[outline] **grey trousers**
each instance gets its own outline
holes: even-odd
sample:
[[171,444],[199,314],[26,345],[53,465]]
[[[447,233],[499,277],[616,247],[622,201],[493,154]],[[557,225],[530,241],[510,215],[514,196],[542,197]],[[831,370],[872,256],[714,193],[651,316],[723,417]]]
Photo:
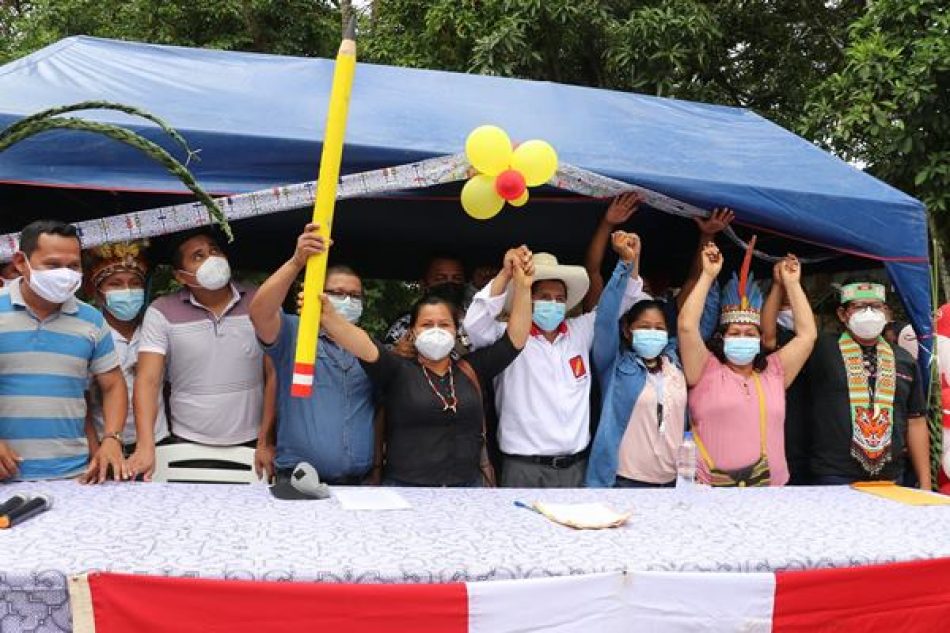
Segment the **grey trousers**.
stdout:
[[578,488],[583,487],[586,472],[587,460],[582,458],[567,468],[555,468],[550,466],[533,463],[504,455],[501,486],[508,488]]

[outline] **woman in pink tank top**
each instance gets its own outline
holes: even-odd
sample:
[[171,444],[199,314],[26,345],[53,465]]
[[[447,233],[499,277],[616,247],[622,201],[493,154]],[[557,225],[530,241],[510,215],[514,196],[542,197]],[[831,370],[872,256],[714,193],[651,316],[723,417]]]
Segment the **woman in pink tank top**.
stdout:
[[761,318],[762,294],[750,277],[749,270],[754,242],[753,238],[738,277],[734,274],[723,293],[719,330],[707,346],[701,336],[699,323],[706,297],[722,268],[722,255],[714,243],[707,244],[702,253],[702,274],[681,308],[678,324],[680,352],[689,393],[689,404],[693,433],[699,450],[698,475],[700,481],[719,486],[783,485],[789,480],[784,445],[785,391],[807,361],[817,337],[815,320],[800,281],[801,272],[798,260],[791,254],[778,265],[778,276],[791,305],[796,325],[795,338],[780,350],[768,355],[761,351]]

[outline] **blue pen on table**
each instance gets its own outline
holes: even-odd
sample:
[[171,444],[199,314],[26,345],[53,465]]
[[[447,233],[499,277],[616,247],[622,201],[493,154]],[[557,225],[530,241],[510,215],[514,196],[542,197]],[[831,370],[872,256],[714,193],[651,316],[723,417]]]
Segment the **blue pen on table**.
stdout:
[[529,510],[536,513],[541,514],[539,510],[533,506],[520,501],[515,500],[514,503],[515,506]]

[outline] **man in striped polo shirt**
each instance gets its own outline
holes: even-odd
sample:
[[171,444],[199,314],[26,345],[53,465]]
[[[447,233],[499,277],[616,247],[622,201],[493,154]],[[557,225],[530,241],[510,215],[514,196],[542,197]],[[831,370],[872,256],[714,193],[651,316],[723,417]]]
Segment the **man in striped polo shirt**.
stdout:
[[[81,247],[75,226],[43,219],[26,226],[20,234],[20,248],[13,261],[21,277],[0,290],[0,479],[32,480],[81,476],[82,483],[104,482],[111,467],[114,478],[128,478],[122,454],[121,433],[128,406],[128,399],[110,331],[99,311],[73,297],[81,282]],[[94,375],[102,393],[105,424],[104,440],[90,461],[84,426],[87,405],[83,395],[90,377]]]

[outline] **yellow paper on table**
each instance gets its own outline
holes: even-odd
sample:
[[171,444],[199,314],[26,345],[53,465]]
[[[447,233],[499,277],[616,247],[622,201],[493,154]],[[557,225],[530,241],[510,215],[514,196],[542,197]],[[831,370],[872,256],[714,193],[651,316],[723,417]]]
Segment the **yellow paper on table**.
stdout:
[[617,527],[624,524],[633,513],[619,513],[599,503],[559,504],[535,502],[533,508],[551,521],[576,529],[600,529]]
[[855,490],[908,505],[922,506],[931,505],[950,505],[950,497],[927,491],[899,486],[891,482],[857,482],[850,485]]

